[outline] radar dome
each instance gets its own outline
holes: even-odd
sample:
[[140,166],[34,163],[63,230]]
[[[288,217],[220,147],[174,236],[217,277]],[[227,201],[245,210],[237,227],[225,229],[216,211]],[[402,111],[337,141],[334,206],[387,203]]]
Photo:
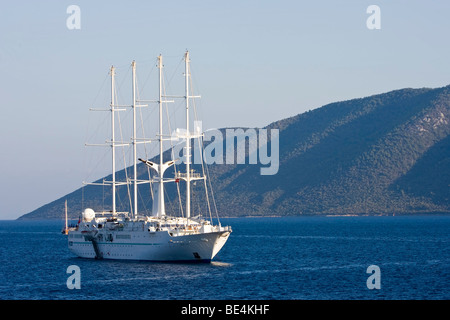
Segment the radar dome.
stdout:
[[95,214],[94,210],[90,209],[91,208],[87,208],[83,211],[82,216],[82,218],[84,222],[88,222],[93,221],[91,220],[95,218]]

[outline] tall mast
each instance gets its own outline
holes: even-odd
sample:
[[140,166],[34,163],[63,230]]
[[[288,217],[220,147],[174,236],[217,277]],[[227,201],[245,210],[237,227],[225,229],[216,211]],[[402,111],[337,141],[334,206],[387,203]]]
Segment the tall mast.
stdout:
[[67,206],[67,198],[65,201],[65,226],[64,233],[67,234],[68,234],[68,221]]
[[190,63],[189,56],[189,51],[186,51],[185,56],[185,89],[186,111],[186,216],[188,220],[190,216],[190,176],[190,142],[189,119],[189,61]]
[[115,69],[112,65],[110,70],[111,80],[111,137],[112,159],[112,214],[115,215],[116,213],[116,184],[115,173],[116,171],[115,160],[115,116],[114,111],[115,99]]
[[133,106],[132,104],[133,110],[133,137],[132,141],[133,145],[133,194],[134,197],[133,202],[133,207],[131,211],[133,216],[137,218],[138,213],[137,204],[137,143],[136,138],[137,140],[136,131],[136,64],[134,60],[132,63],[132,84]]
[[159,145],[160,153],[159,151],[160,156],[159,160],[159,188],[158,192],[159,202],[159,210],[158,212],[159,216],[164,216],[165,214],[164,191],[163,178],[163,138],[162,125],[163,127],[162,120],[162,94],[163,96],[162,87],[162,73],[163,63],[162,65],[163,59],[161,53],[158,57],[159,79],[159,96],[158,100],[159,108]]

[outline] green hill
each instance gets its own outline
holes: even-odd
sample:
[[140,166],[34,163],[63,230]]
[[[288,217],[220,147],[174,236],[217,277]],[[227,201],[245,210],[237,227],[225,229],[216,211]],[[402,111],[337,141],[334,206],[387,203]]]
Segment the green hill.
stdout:
[[[272,123],[266,128],[279,129],[280,161],[278,174],[272,175],[260,175],[260,165],[239,164],[231,165],[222,164],[209,167],[220,216],[330,214],[406,214],[440,212],[450,213],[450,86],[440,88],[404,89],[358,99],[333,103],[314,110]],[[61,218],[63,214],[64,200],[68,200],[71,217],[77,217],[82,208],[91,207],[97,210],[110,201],[110,192],[100,187],[87,186],[31,212],[20,218]],[[152,209],[149,186],[140,188],[140,208]],[[118,192],[122,210],[128,210],[127,189],[123,186]],[[178,212],[177,200],[172,200],[166,209],[173,213]],[[176,199],[176,188],[167,187],[168,199]],[[137,168],[141,176],[147,173],[146,168],[141,165]],[[118,175],[124,175],[123,169]]]

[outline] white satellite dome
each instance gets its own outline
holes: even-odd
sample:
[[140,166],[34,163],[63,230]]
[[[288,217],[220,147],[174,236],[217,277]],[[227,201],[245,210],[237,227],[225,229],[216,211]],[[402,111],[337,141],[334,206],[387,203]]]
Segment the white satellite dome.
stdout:
[[83,211],[82,216],[82,218],[84,222],[88,222],[92,221],[95,217],[95,213],[93,209],[87,208]]

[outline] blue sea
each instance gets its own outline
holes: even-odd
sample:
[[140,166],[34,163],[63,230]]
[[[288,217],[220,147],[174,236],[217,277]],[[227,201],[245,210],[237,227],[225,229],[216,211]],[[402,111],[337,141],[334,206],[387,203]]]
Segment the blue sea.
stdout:
[[[33,300],[37,299],[74,300],[234,300],[353,300],[357,299],[370,300],[386,299],[393,300],[446,300],[450,298],[450,216],[437,216],[332,217],[238,218],[221,219],[222,225],[232,225],[233,232],[225,246],[211,263],[192,264],[180,263],[161,263],[81,259],[70,253],[67,247],[67,237],[61,233],[63,221],[0,221],[0,300]],[[68,267],[73,265],[80,267],[80,289],[69,289],[67,285]],[[379,267],[378,278],[379,288],[368,289],[368,280],[372,275],[367,269],[373,265]]]

